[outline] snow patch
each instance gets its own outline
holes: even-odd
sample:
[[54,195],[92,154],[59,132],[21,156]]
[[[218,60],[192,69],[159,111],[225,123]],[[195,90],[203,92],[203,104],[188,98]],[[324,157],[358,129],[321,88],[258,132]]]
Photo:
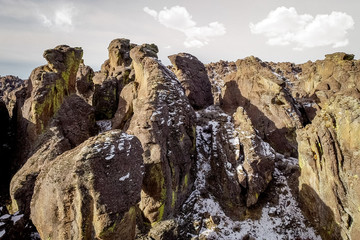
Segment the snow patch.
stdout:
[[126,175],[120,178],[119,177],[119,181],[123,181],[129,178],[130,177],[130,173],[127,173]]

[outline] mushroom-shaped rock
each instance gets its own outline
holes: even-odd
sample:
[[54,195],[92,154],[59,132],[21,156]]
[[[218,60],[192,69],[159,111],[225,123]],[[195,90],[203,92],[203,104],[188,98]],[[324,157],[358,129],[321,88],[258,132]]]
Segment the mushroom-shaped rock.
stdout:
[[89,139],[77,147],[61,155],[43,169],[37,179],[31,205],[31,218],[42,239],[135,239],[136,205],[139,201],[144,169],[142,154],[143,152],[140,141],[135,137],[115,129]]
[[185,93],[189,99],[190,103],[194,108],[195,110],[202,109],[211,105],[214,103],[210,81],[207,74],[204,64],[200,62],[197,58],[187,53],[181,53],[169,56],[169,58],[174,67],[174,72],[185,90]]

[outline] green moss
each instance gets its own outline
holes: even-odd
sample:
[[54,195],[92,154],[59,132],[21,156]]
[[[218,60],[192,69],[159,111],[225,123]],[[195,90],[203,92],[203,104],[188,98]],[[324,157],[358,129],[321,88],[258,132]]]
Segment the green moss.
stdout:
[[172,198],[171,207],[174,208],[175,207],[176,199],[176,195],[177,195],[176,191],[172,191]]
[[180,138],[180,142],[183,142],[185,136],[184,132]]
[[184,188],[187,188],[189,179],[189,174],[186,174],[184,180]]
[[256,200],[257,199],[259,198],[259,194],[257,193],[255,193]]

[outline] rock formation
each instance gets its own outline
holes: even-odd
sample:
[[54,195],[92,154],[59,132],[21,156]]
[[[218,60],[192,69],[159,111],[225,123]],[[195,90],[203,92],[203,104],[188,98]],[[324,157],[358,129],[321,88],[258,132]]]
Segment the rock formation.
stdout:
[[83,63],[81,49],[63,45],[45,51],[44,56],[48,63],[33,70],[29,79],[24,81],[12,76],[0,77],[0,152],[1,156],[0,239],[251,239],[356,239],[360,237],[359,214],[360,194],[356,185],[360,173],[359,164],[360,106],[359,63],[352,54],[338,53],[326,55],[325,59],[301,64],[264,62],[254,56],[232,62],[221,61],[204,65],[195,57],[184,52],[169,57],[173,65],[165,67],[157,57],[158,49],[155,44],[135,45],[127,39],[120,38],[112,41],[108,48],[109,57],[97,73]]
[[77,147],[60,155],[43,169],[37,179],[31,205],[31,219],[37,228],[42,239],[120,239],[134,239],[135,235],[136,205],[139,201],[143,175],[142,146],[137,138],[117,130],[104,133],[89,139]]
[[209,106],[213,104],[213,98],[211,90],[211,85],[207,73],[203,64],[195,57],[189,54],[185,53],[180,53],[180,54],[168,56],[174,67],[174,72],[181,83],[189,100],[192,107],[196,110],[202,109]]
[[359,156],[359,145],[360,123],[359,119],[360,115],[360,99],[349,96],[338,95],[337,97],[333,97],[316,116],[311,124],[298,131],[299,153],[299,164],[301,168],[300,185],[300,196],[304,203],[307,209],[307,213],[320,230],[324,239],[356,239],[360,237],[360,215],[359,211],[360,197],[360,193],[358,187],[356,187],[360,173]]
[[174,74],[170,71],[157,60],[157,56],[158,48],[154,45],[145,44],[134,47],[130,52],[130,57],[132,58],[136,76],[135,83],[137,87],[136,97],[133,101],[133,115],[129,125],[128,132],[138,137],[142,144],[144,151],[145,174],[141,197],[140,207],[147,219],[152,223],[154,223],[173,216],[176,211],[186,199],[191,190],[194,178],[193,174],[195,147],[195,113],[184,93],[180,83],[176,78]]

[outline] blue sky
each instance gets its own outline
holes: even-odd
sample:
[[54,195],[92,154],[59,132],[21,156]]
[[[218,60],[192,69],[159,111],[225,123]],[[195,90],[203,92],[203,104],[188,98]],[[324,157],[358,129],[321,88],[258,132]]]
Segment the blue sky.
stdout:
[[357,44],[360,40],[360,35],[357,29],[360,25],[360,16],[357,12],[360,8],[360,1],[350,0],[345,1],[333,0],[302,1],[284,0],[236,0],[206,0],[191,0],[176,1],[172,0],[150,1],[146,0],[130,1],[99,0],[57,1],[33,0],[0,0],[0,75],[15,75],[25,79],[30,75],[32,69],[46,63],[42,56],[44,50],[62,44],[84,48],[84,62],[98,71],[107,57],[107,47],[112,39],[121,37],[128,38],[135,43],[156,43],[160,49],[159,57],[165,64],[169,64],[167,56],[180,52],[187,52],[196,56],[205,63],[223,60],[234,60],[252,55],[256,56],[265,61],[288,61],[300,63],[310,60],[323,59],[325,54],[340,51],[355,54],[356,59],[360,54]]

